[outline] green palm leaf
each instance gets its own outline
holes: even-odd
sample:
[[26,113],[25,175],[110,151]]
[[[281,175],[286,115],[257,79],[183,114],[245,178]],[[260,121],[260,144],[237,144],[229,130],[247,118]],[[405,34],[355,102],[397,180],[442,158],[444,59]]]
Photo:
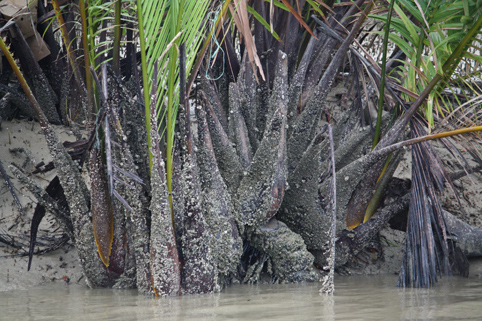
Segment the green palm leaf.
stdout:
[[[166,124],[166,142],[167,148],[166,171],[168,188],[171,193],[172,163],[172,149],[174,138],[174,128],[179,102],[179,82],[187,79],[179,79],[178,47],[181,43],[185,44],[188,52],[185,63],[188,77],[196,58],[196,54],[203,40],[203,31],[206,21],[205,16],[212,1],[204,0],[199,1],[191,0],[137,0],[137,7],[139,26],[140,41],[146,115],[151,115],[151,108],[155,108],[157,116],[160,118],[159,125],[164,119]],[[159,68],[156,84],[153,84],[153,77],[156,64]],[[146,124],[148,135],[150,135],[150,120],[148,118]],[[153,85],[157,85],[157,92],[151,97]],[[164,52],[170,47],[167,53]]]

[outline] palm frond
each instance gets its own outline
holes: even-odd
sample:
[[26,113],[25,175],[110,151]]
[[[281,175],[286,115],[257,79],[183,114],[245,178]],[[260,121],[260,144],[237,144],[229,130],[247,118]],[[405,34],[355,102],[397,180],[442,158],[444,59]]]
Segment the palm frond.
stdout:
[[[444,178],[442,169],[429,143],[425,142],[413,146],[412,157],[412,184],[407,233],[406,251],[399,279],[399,286],[432,287],[437,280],[437,275],[442,272],[447,275],[453,274],[448,260],[455,260],[449,258],[448,232],[445,222],[441,205],[434,190],[443,188]],[[425,130],[419,118],[411,121],[412,136],[421,136]]]
[[[211,3],[210,1],[177,0],[173,1],[166,0],[162,1],[153,0],[145,1],[137,0],[138,13],[144,89],[144,97],[146,109],[146,115],[150,115],[151,101],[150,94],[153,86],[152,79],[155,64],[161,67],[157,83],[157,99],[154,103],[157,117],[166,118],[167,126],[167,136],[168,152],[171,156],[175,120],[179,98],[176,94],[179,89],[179,82],[184,80],[179,79],[178,50],[180,43],[185,43],[189,53],[186,60],[186,67],[188,76],[195,60],[197,51],[203,39],[202,34],[206,21],[204,18]],[[172,47],[167,54],[162,55],[170,43]],[[149,132],[150,124],[146,124]],[[177,35],[182,31],[181,37]]]

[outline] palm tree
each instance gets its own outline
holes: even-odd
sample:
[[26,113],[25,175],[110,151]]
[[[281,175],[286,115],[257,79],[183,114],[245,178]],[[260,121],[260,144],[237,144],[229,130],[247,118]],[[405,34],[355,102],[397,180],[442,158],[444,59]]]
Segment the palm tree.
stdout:
[[[390,218],[410,207],[406,262],[400,279],[402,285],[431,286],[439,272],[450,272],[450,239],[431,182],[442,174],[422,165],[424,160],[436,159],[426,141],[413,149],[413,190],[397,202],[378,209],[380,193],[398,164],[400,154],[388,155],[407,145],[438,137],[422,137],[427,125],[417,113],[422,105],[429,125],[436,124],[434,105],[442,111],[443,91],[456,72],[461,59],[473,58],[468,49],[482,26],[477,10],[464,12],[474,12],[455,32],[454,26],[434,30],[416,10],[434,12],[439,26],[459,18],[463,9],[451,10],[442,3],[427,3],[424,10],[407,1],[391,4],[396,14],[389,23],[386,4],[359,1],[353,5],[319,7],[314,1],[249,2],[238,0],[218,4],[207,1],[82,1],[62,7],[52,0],[65,46],[65,57],[49,63],[67,71],[65,86],[72,94],[70,116],[60,114],[60,120],[69,122],[86,121],[90,137],[80,145],[80,152],[69,155],[55,137],[44,112],[55,100],[34,100],[39,94],[28,89],[29,72],[20,72],[12,58],[11,63],[43,126],[59,177],[46,194],[36,190],[41,204],[56,215],[68,234],[75,240],[86,277],[92,286],[136,287],[142,292],[163,295],[211,292],[235,280],[255,282],[265,269],[274,281],[316,281],[322,276],[316,267],[341,267],[354,257]],[[386,31],[395,30],[385,41],[393,41],[409,61],[396,68],[408,81],[399,85],[361,46],[370,11],[377,20],[387,21]],[[351,83],[347,96],[352,102],[335,120],[325,101],[341,70],[349,71]],[[368,99],[366,87],[376,91],[385,85],[388,95],[381,95],[376,129],[382,138],[373,140],[368,120],[361,119]],[[92,184],[89,192],[71,157],[88,161]],[[438,253],[413,252],[415,242],[425,242],[425,249],[434,249],[434,232],[444,265],[436,262]],[[335,150],[330,163],[326,130],[321,123],[326,120],[332,124]],[[31,255],[38,225],[45,212],[39,210],[32,221]],[[57,47],[51,26],[43,32],[52,49]],[[14,51],[24,68],[26,61],[19,52],[30,52],[25,44]],[[192,127],[190,105],[195,100],[197,127]],[[408,122],[413,140],[396,144],[407,132]],[[435,44],[435,34],[450,34],[448,40]],[[382,114],[383,109],[392,111],[392,121]],[[135,41],[139,41],[140,59],[136,58]],[[58,200],[64,200],[69,207],[58,207]],[[415,224],[430,221],[432,228]],[[418,30],[409,21],[418,18]],[[79,30],[71,23],[80,18]],[[124,38],[126,55],[120,54]],[[2,47],[7,57],[11,57],[8,47]],[[332,195],[336,175],[336,199]],[[335,221],[338,241],[334,242]],[[367,74],[373,83],[365,83]],[[140,62],[142,77],[137,75]]]

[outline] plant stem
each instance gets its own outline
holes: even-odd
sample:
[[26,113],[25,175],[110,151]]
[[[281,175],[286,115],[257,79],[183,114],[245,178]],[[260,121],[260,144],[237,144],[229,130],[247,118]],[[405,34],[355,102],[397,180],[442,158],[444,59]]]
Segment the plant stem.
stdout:
[[147,66],[146,49],[144,28],[142,8],[142,0],[137,0],[137,11],[139,30],[139,36],[141,56],[142,73],[144,93],[144,97],[145,113],[146,121],[147,141],[148,145],[149,165],[151,173],[153,165],[152,160],[153,156],[151,150],[151,126],[150,117],[151,113],[150,108],[150,96],[149,83],[147,71]]
[[408,146],[427,141],[432,140],[453,136],[463,134],[482,131],[482,126],[475,126],[473,127],[466,128],[435,134],[427,135],[415,138],[397,143],[381,148],[373,153],[381,155],[386,155],[399,149]]
[[118,75],[120,74],[120,52],[121,30],[121,0],[116,0],[114,8],[115,14],[114,38],[113,47],[113,69],[117,76]]
[[20,70],[18,66],[12,56],[9,49],[4,42],[2,37],[0,37],[0,47],[8,61],[18,79],[20,84],[26,95],[33,107],[36,115],[42,128],[46,128],[48,125],[48,121],[40,106],[32,92],[26,80]]
[[[169,200],[171,207],[171,213],[173,208],[172,193],[172,177],[173,153],[172,155],[174,141],[175,125],[175,120],[176,116],[174,108],[174,104],[176,100],[174,95],[176,87],[176,70],[178,67],[178,63],[177,63],[179,55],[178,51],[180,40],[179,38],[175,38],[178,33],[181,29],[183,11],[184,7],[184,0],[171,2],[171,11],[172,9],[171,20],[171,30],[170,39],[175,39],[175,46],[171,47],[169,55],[168,93],[167,119],[166,128],[166,176],[169,195]],[[185,79],[180,79],[180,81],[185,81]]]
[[[80,74],[75,53],[72,49],[70,40],[62,14],[60,8],[58,4],[58,0],[51,0],[56,16],[57,20],[59,24],[63,40],[67,51],[67,55],[69,59],[74,75],[76,81],[78,85],[79,89],[82,93],[82,98],[84,99],[87,97],[87,93],[85,84]],[[88,117],[91,112],[91,105],[89,105],[87,111],[88,115],[85,115]]]
[[377,121],[376,125],[374,139],[373,138],[372,150],[378,144],[380,136],[381,130],[381,125],[383,108],[384,98],[385,81],[386,73],[387,53],[387,49],[391,19],[395,0],[391,0],[389,6],[386,26],[383,45],[383,51],[381,73],[380,88],[379,92],[378,109]]
[[89,106],[89,110],[94,104],[93,91],[93,86],[92,77],[90,71],[90,57],[89,48],[91,48],[88,43],[88,21],[86,13],[86,6],[87,0],[79,0],[79,7],[81,19],[82,37],[82,42],[84,54],[84,59],[85,79],[85,83],[87,91],[87,102]]

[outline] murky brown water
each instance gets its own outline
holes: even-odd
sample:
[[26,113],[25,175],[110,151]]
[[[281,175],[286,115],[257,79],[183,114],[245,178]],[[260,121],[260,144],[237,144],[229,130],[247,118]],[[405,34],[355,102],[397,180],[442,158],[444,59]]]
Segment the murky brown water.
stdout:
[[26,290],[0,292],[0,320],[298,320],[482,320],[482,278],[472,277],[468,279],[452,278],[441,280],[435,289],[396,289],[397,276],[361,276],[343,277],[337,276],[336,281],[336,291],[334,296],[319,294],[319,284],[262,285],[238,285],[229,287],[220,294],[157,299],[137,294],[134,290],[116,290],[104,289],[90,290],[82,286],[53,283]]

